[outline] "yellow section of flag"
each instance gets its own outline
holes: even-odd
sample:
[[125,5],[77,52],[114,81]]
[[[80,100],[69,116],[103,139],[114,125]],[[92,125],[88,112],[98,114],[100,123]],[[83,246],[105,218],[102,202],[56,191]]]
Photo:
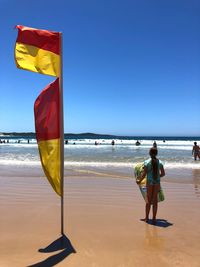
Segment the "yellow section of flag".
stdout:
[[38,145],[42,166],[44,171],[50,183],[57,194],[61,196],[61,192],[60,175],[60,138],[56,139],[40,141],[39,140]]
[[20,43],[16,43],[15,52],[15,58],[17,67],[22,69],[29,70],[35,72],[39,72],[39,73],[58,77],[60,73],[60,56],[50,51],[45,50],[37,47],[25,44]]

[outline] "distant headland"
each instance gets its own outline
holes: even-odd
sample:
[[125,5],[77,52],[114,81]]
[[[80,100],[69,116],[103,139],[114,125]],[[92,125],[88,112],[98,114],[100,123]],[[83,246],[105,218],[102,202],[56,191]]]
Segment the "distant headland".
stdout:
[[[85,133],[65,133],[64,135],[64,139],[110,139],[129,140],[178,140],[191,140],[198,141],[200,140],[200,136],[171,136],[165,135],[167,136],[162,135],[158,136],[144,135],[118,135],[104,134],[100,134],[87,132]],[[17,138],[33,139],[37,138],[35,132],[0,132],[0,137],[4,139],[7,138]]]

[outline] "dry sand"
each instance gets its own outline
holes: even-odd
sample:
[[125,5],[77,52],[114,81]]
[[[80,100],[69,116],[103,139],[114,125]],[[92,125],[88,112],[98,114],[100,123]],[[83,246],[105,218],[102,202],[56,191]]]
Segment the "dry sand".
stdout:
[[191,171],[189,179],[184,183],[178,183],[178,174],[165,178],[162,183],[165,194],[166,200],[159,204],[158,217],[158,222],[156,226],[139,221],[144,217],[144,201],[133,178],[118,178],[114,175],[98,175],[93,172],[68,172],[65,181],[65,237],[60,238],[60,198],[55,194],[40,170],[28,167],[17,169],[13,167],[2,167],[0,174],[0,267],[50,266],[89,267],[133,267],[154,266],[171,267],[175,266],[188,267],[200,267],[200,178],[199,171]]

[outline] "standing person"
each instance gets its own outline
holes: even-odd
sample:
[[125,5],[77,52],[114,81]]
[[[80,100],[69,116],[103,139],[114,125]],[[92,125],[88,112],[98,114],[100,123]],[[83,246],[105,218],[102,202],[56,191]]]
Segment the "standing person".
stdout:
[[135,144],[137,146],[139,146],[141,143],[137,140]]
[[157,144],[156,141],[154,141],[153,146],[155,148],[157,148]]
[[145,177],[147,174],[147,198],[145,210],[146,215],[144,221],[148,223],[151,204],[153,205],[153,223],[156,223],[156,218],[158,206],[158,193],[160,190],[160,178],[164,176],[165,175],[165,171],[163,165],[163,164],[160,160],[156,158],[158,152],[156,147],[152,147],[149,152],[150,158],[144,162],[144,170],[142,174],[140,179],[137,180],[138,185]]
[[197,144],[197,142],[194,142],[194,145],[192,151],[192,155],[194,155],[194,160],[196,160],[198,156],[199,160],[200,158],[200,148]]

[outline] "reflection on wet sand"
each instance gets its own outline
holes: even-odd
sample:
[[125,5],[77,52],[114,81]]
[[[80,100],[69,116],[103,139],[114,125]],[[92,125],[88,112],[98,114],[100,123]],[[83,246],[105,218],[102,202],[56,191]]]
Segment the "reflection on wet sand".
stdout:
[[165,245],[165,240],[163,236],[161,236],[159,228],[166,228],[174,225],[173,224],[173,223],[166,221],[168,220],[162,219],[157,219],[156,221],[156,225],[152,220],[147,221],[149,222],[145,224],[145,233],[144,244],[145,248],[151,249],[155,249],[163,250],[163,249]]
[[192,172],[192,174],[194,186],[195,193],[197,197],[200,197],[200,171],[197,169],[193,169]]
[[159,229],[157,227],[147,224],[145,226],[145,233],[144,244],[145,248],[151,249],[155,250],[156,249],[162,250],[164,247],[165,242],[164,238],[160,235],[159,234]]

